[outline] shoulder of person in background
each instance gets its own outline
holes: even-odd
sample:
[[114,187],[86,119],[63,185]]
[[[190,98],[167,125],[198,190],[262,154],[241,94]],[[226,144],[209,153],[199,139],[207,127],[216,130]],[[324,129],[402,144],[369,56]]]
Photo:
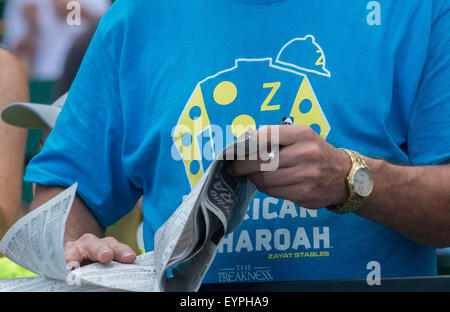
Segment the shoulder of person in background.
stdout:
[[75,78],[92,38],[94,35],[98,25],[98,20],[90,21],[89,25],[85,32],[80,35],[73,43],[67,55],[66,61],[64,65],[64,69],[62,75],[55,85],[54,90],[53,98],[57,99],[69,90]]

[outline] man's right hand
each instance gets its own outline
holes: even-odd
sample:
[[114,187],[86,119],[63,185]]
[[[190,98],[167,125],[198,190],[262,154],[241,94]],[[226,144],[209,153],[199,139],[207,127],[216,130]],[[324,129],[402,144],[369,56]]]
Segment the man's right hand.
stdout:
[[64,253],[67,265],[68,265],[69,269],[73,269],[81,265],[93,262],[99,262],[105,264],[110,262],[113,260],[123,263],[130,264],[134,262],[136,258],[136,254],[131,247],[125,244],[118,242],[115,238],[111,237],[100,238],[92,234],[85,234],[75,241],[69,241],[64,244]]

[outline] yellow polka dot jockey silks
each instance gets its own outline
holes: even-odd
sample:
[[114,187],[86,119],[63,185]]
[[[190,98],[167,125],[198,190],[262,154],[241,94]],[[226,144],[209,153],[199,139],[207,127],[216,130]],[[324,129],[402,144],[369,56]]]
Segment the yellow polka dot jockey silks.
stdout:
[[[186,174],[192,187],[197,183],[211,162],[224,147],[249,129],[255,130],[264,125],[271,125],[278,124],[285,116],[294,116],[295,124],[309,126],[323,138],[326,138],[330,130],[329,124],[306,74],[318,74],[330,77],[330,73],[326,70],[324,53],[314,41],[312,36],[289,41],[295,48],[291,48],[288,44],[283,47],[276,59],[271,57],[263,58],[246,58],[230,60],[230,64],[234,65],[206,78],[198,83],[192,93],[180,116],[173,134],[174,143],[186,170]],[[293,61],[296,50],[303,49],[306,44],[312,52],[312,59],[305,63],[297,62],[297,66]],[[307,68],[308,64],[312,64],[310,70],[302,70]]]
[[204,103],[200,84],[198,85],[188,102],[175,129],[174,136],[174,142],[180,154],[185,166],[189,181],[192,187],[199,181],[203,173],[203,169],[201,165],[201,151],[197,136],[210,126],[210,122],[208,116]]

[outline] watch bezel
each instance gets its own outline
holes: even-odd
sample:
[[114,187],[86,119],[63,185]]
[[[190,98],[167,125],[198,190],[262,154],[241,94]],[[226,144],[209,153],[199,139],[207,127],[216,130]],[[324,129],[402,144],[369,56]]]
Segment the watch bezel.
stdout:
[[[349,181],[350,186],[354,193],[362,198],[366,198],[370,196],[373,190],[374,186],[374,184],[370,168],[368,167],[356,167],[354,171],[350,176],[351,178]],[[355,188],[355,178],[357,174],[360,171],[365,171],[369,174],[367,174],[370,179],[370,189],[367,194],[362,194],[358,192],[357,188]]]
[[[327,209],[335,213],[340,214],[346,214],[357,211],[367,200],[372,193],[374,189],[374,180],[372,174],[371,168],[365,163],[365,161],[360,154],[354,151],[348,150],[340,147],[340,150],[344,151],[349,157],[351,161],[352,165],[349,173],[346,178],[346,184],[348,192],[348,199],[344,204],[340,205],[327,206]],[[355,181],[356,173],[360,170],[366,170],[370,179],[370,190],[368,194],[364,196],[358,193],[355,188]]]

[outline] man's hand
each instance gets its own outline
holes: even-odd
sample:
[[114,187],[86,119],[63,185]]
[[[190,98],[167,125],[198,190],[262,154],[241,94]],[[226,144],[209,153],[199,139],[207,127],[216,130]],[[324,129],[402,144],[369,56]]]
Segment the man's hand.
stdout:
[[[73,204],[66,223],[64,239],[64,253],[67,265],[72,269],[85,264],[92,262],[108,263],[113,260],[124,263],[134,263],[136,255],[132,248],[124,244],[120,243],[114,238],[110,237],[102,238],[104,234],[104,230],[98,223],[95,218],[79,196],[75,196]],[[36,184],[36,194],[30,206],[31,210],[35,209],[55,196],[64,190],[64,188],[52,186],[47,186]]]
[[345,179],[350,169],[351,163],[349,158],[345,153],[326,142],[309,127],[300,125],[287,125],[283,126],[269,126],[260,128],[256,133],[258,138],[272,138],[270,131],[274,131],[274,127],[278,127],[280,148],[279,157],[279,165],[276,171],[261,171],[261,162],[248,160],[234,161],[229,167],[229,174],[236,176],[248,175],[249,179],[257,186],[260,191],[269,195],[290,200],[306,208],[317,209],[326,206],[346,203],[347,193]]
[[[375,186],[373,192],[365,205],[355,212],[358,215],[385,226],[423,245],[444,248],[450,246],[450,235],[448,230],[450,223],[450,195],[446,181],[450,181],[450,165],[432,166],[397,166],[382,160],[364,157],[372,172]],[[277,170],[270,172],[261,172],[261,161],[239,160],[233,162],[228,168],[231,175],[248,175],[251,181],[255,183],[259,190],[270,195],[290,200],[306,208],[313,209],[344,203],[348,197],[345,181],[351,166],[351,162],[348,156],[322,139],[308,127],[302,126],[288,125],[278,127],[280,144],[279,165]],[[272,138],[268,132],[276,126],[269,126],[257,130],[258,138]]]
[[84,264],[91,262],[99,262],[105,264],[110,262],[113,260],[124,263],[129,264],[134,262],[136,258],[136,253],[127,245],[120,243],[114,237],[99,238],[93,234],[83,234],[78,240],[66,242],[64,246],[64,254],[69,268],[72,269]]

